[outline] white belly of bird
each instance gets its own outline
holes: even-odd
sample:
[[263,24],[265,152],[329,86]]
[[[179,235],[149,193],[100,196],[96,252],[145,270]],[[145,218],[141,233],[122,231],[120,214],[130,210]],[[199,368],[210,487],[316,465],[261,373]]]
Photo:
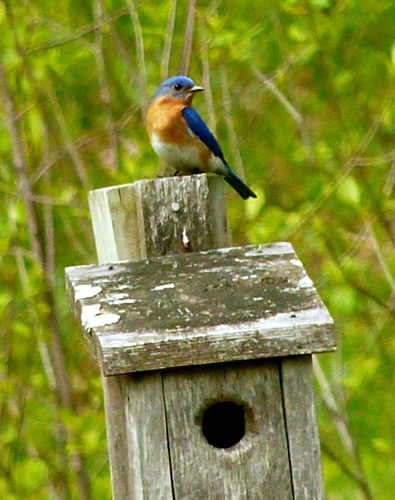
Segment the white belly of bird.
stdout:
[[155,133],[152,137],[152,146],[155,151],[161,160],[176,170],[179,169],[185,172],[186,171],[196,169],[200,169],[205,170],[205,166],[202,162],[198,147],[189,146],[191,147],[184,146],[180,147],[176,145],[165,143],[159,140]]

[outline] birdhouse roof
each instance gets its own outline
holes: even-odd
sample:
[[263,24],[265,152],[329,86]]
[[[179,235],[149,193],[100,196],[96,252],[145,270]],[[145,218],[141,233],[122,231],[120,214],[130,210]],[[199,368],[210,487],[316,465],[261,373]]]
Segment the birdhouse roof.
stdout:
[[70,267],[66,269],[67,283],[71,301],[88,340],[106,375],[230,361],[313,353],[334,350],[336,346],[332,319],[289,242],[221,249],[204,252],[172,255],[156,258],[110,264]]

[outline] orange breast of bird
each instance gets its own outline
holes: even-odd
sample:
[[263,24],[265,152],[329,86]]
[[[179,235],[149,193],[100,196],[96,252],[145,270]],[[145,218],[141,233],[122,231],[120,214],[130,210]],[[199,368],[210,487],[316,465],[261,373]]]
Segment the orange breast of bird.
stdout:
[[147,115],[147,129],[152,143],[159,141],[169,145],[173,145],[179,148],[184,148],[194,150],[200,158],[202,165],[206,165],[210,158],[212,153],[203,142],[190,131],[186,122],[182,115],[182,110],[186,104],[176,99],[172,99],[165,97],[158,97],[150,106]]

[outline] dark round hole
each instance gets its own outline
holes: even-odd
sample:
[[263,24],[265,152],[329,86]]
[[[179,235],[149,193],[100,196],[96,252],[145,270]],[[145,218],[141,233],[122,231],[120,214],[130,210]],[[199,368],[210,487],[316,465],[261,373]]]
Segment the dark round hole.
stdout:
[[202,425],[202,431],[209,444],[217,448],[229,448],[233,446],[241,440],[245,434],[245,412],[243,406],[232,402],[218,402],[209,407],[203,414]]

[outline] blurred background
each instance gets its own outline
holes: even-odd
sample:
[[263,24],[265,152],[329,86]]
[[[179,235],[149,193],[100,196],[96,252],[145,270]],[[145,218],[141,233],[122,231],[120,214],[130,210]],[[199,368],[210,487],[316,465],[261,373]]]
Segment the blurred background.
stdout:
[[291,240],[337,324],[338,352],[317,357],[315,367],[317,398],[326,490],[328,499],[392,499],[395,491],[394,397],[395,325],[395,230],[394,210],[395,158],[394,147],[395,3],[391,0],[261,0],[256,2],[207,0],[89,0],[4,0],[0,2],[0,319],[0,498],[5,499],[103,499],[111,497],[102,392],[98,368],[73,317],[65,294],[64,267],[97,262],[87,204],[87,190],[154,177],[158,163],[145,132],[144,117],[151,96],[163,78],[185,73],[207,90],[195,97],[194,104],[219,139],[230,165],[247,180],[259,199],[245,202],[226,186],[234,245]]

